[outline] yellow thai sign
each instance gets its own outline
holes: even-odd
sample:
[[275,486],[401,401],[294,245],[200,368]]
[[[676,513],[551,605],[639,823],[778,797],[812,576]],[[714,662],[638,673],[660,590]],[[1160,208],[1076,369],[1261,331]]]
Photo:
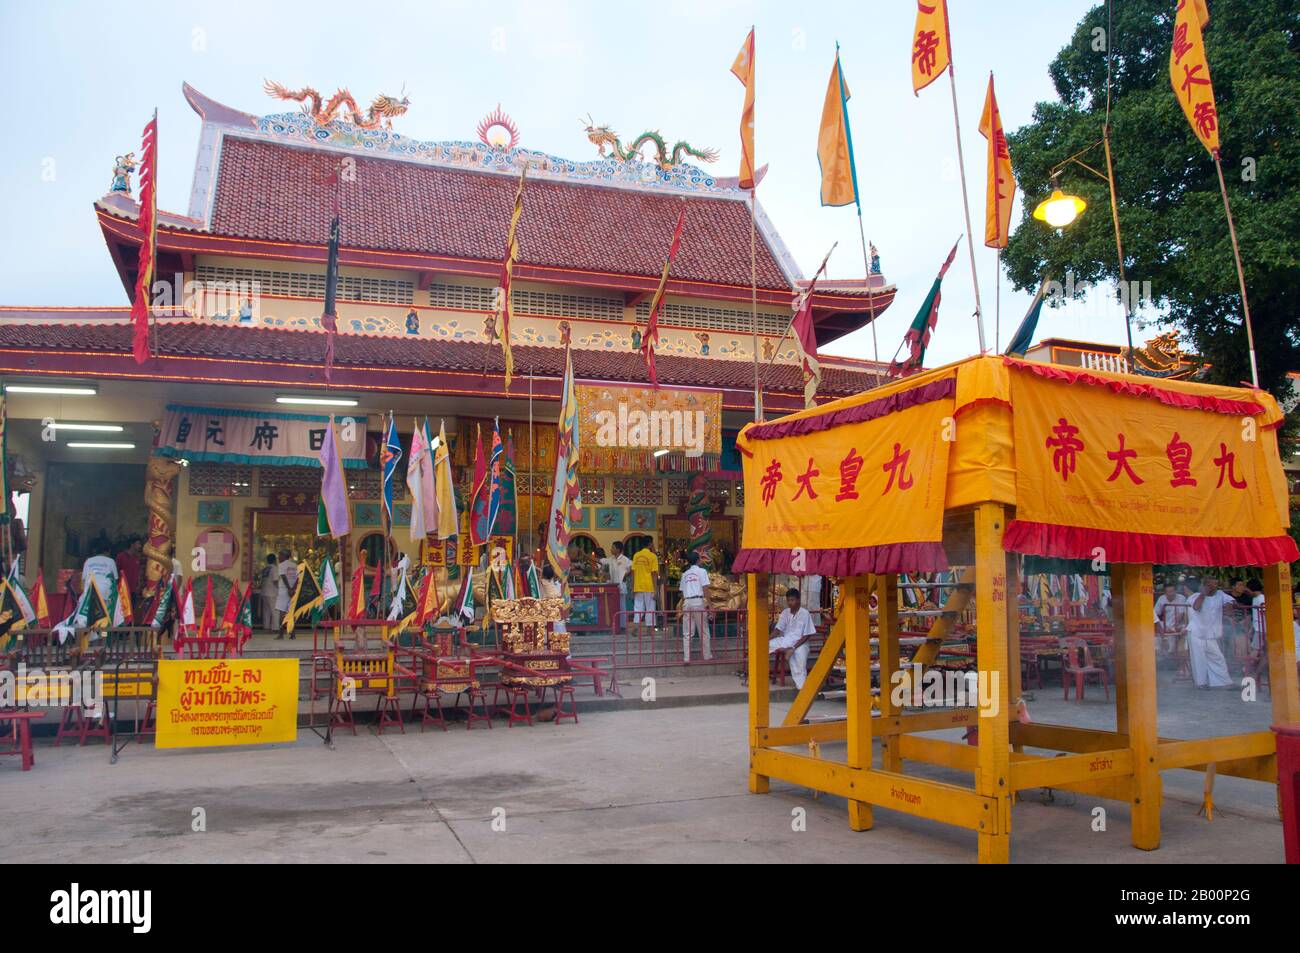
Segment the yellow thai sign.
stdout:
[[740,571],[770,571],[840,575],[917,568],[947,568],[940,545],[949,450],[956,431],[953,416],[955,379],[951,377],[846,410],[846,423],[829,414],[747,427],[738,440],[744,459],[745,495],[743,546],[735,564]]
[[1161,391],[1139,396],[1101,382],[1089,384],[1023,369],[1011,372],[1011,401],[1016,460],[1016,518],[1008,529],[1006,545],[1019,551],[1047,553],[1121,562],[1189,562],[1195,564],[1251,564],[1258,560],[1260,547],[1245,544],[1283,536],[1270,474],[1272,437],[1246,402]]
[[193,660],[164,660],[159,663],[156,746],[160,748],[199,747],[296,741],[299,676],[297,659],[197,659]]

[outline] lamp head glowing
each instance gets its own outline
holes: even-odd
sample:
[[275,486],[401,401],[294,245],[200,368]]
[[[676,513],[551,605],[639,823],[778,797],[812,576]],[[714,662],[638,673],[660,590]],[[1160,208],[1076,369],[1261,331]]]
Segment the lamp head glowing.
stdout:
[[1080,197],[1066,194],[1059,188],[1055,188],[1049,197],[1038,204],[1033,213],[1035,219],[1045,222],[1055,228],[1063,228],[1071,224],[1087,208],[1087,203]]

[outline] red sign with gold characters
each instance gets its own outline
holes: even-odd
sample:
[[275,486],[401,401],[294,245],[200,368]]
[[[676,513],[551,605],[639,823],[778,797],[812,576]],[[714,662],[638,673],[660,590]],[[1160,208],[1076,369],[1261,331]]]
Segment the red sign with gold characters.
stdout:
[[734,563],[738,571],[768,571],[846,575],[926,565],[931,569],[947,568],[940,543],[949,447],[956,433],[952,417],[955,375],[860,405],[840,414],[801,416],[745,428],[737,442],[744,455],[745,488],[744,547]]
[[1262,419],[1231,402],[1184,400],[1182,406],[1169,402],[1180,395],[1166,394],[1167,400],[1135,397],[1121,387],[1091,386],[1024,367],[1011,373],[1011,402],[1016,461],[1016,518],[1008,527],[1006,546],[1017,551],[1121,562],[1185,562],[1193,564],[1251,564],[1259,561],[1259,545],[1273,539],[1282,557],[1291,551],[1279,521],[1272,463],[1276,456],[1272,434],[1265,432]]

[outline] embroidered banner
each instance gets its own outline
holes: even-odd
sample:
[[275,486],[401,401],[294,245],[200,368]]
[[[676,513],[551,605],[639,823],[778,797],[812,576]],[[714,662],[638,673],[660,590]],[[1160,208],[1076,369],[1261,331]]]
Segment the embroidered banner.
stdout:
[[1043,370],[1011,365],[1011,401],[1016,460],[1016,519],[1010,522],[1003,542],[1007,549],[1042,556],[1201,565],[1254,565],[1296,559],[1296,550],[1280,520],[1270,467],[1275,465],[1274,434],[1265,428],[1264,415],[1232,402],[1172,393],[1162,400],[1117,391],[1108,382],[1045,376]]
[[[168,405],[155,452],[160,456],[183,457],[191,461],[320,467],[319,455],[329,420],[328,416],[274,413],[236,409]],[[344,468],[366,468],[365,452],[367,416],[362,413],[335,416],[339,436],[338,447]]]
[[956,432],[953,417],[955,377],[949,377],[823,416],[811,415],[745,428],[736,443],[744,455],[745,500],[742,549],[732,565],[736,571],[788,572],[843,576],[872,572],[935,571],[948,568],[941,541],[949,449]]
[[576,385],[579,412],[580,470],[585,473],[647,472],[656,468],[655,450],[669,450],[674,457],[700,461],[698,469],[716,469],[722,450],[722,396],[720,391],[705,389],[677,389],[605,383]]

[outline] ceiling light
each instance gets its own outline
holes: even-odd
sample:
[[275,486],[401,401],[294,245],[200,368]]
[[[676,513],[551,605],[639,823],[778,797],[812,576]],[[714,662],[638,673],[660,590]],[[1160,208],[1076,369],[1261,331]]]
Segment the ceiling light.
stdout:
[[298,396],[278,396],[276,399],[277,403],[295,405],[354,407],[358,406],[359,400],[351,398],[334,398]]
[[111,424],[99,424],[56,422],[51,424],[52,429],[59,430],[70,430],[75,431],[117,433],[123,432],[125,428],[121,425]]
[[5,386],[5,390],[9,393],[19,393],[57,395],[88,396],[93,396],[98,394],[97,386],[89,385],[44,385],[22,384],[10,384]]
[[654,451],[653,455],[656,459],[664,456],[670,453],[670,449],[660,449],[655,451]]
[[65,445],[70,448],[83,449],[101,449],[128,450],[135,449],[135,443],[127,442],[70,442]]

